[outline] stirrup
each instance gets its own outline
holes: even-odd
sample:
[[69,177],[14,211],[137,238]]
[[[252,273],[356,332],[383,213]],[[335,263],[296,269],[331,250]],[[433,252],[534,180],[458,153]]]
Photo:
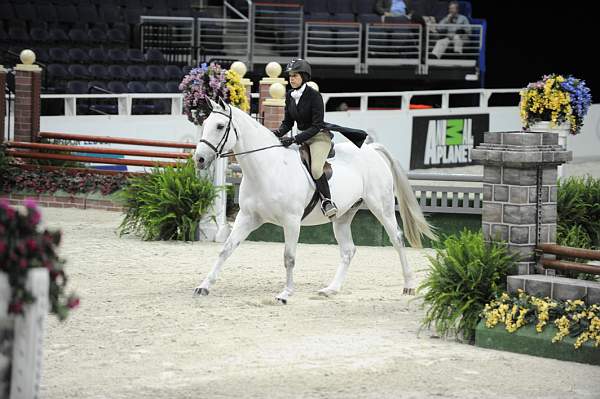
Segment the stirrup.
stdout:
[[324,215],[325,216],[329,218],[334,217],[337,212],[337,208],[335,204],[329,199],[323,199],[321,205],[321,209]]

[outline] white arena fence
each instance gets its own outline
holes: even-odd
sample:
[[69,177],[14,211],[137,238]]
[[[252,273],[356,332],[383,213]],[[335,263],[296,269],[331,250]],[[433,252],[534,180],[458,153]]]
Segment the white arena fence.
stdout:
[[10,381],[0,381],[0,398],[4,399],[3,393],[6,392],[7,384],[11,385],[8,398],[13,399],[28,399],[37,398],[41,380],[43,353],[43,345],[46,319],[49,309],[48,297],[49,283],[48,271],[44,267],[30,270],[27,280],[26,286],[37,300],[33,303],[25,306],[24,314],[15,316],[7,313],[11,292],[6,273],[0,273],[0,343],[3,347],[7,344],[3,340],[12,341],[12,350],[7,354],[0,352],[0,377],[6,374],[7,368],[11,366]]

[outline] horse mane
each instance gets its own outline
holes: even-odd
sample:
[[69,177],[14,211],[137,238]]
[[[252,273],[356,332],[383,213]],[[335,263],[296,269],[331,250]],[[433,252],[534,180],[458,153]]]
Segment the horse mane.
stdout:
[[260,123],[254,118],[249,114],[243,111],[236,107],[232,106],[232,112],[234,112],[240,114],[240,116],[243,116],[243,119],[248,122],[259,131],[261,131],[261,129],[267,133],[274,138],[276,138],[269,129]]

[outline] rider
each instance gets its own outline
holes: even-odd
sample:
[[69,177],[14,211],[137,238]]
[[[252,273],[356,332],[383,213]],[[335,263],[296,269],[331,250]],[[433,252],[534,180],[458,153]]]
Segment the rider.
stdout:
[[[307,84],[311,79],[311,65],[303,59],[295,59],[287,65],[286,69],[292,89],[287,92],[285,100],[285,117],[278,129],[273,130],[274,134],[279,137],[282,144],[287,147],[293,143],[300,144],[306,142],[310,150],[311,168],[311,173],[321,197],[323,215],[333,217],[338,209],[332,200],[327,179],[323,172],[323,168],[332,145],[332,135],[324,122],[324,104],[321,94]],[[295,121],[300,131],[295,137],[285,136],[293,127]]]

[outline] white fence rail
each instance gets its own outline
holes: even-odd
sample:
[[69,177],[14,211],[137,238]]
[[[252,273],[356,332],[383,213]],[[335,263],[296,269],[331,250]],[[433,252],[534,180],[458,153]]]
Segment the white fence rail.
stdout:
[[421,62],[422,34],[422,28],[420,25],[408,24],[386,24],[376,23],[367,25],[365,61],[366,67],[381,65],[389,66],[410,65],[417,65]]
[[312,64],[331,65],[356,65],[356,72],[360,72],[360,68],[362,53],[362,24],[356,23],[314,22],[308,22],[305,24],[304,47],[304,58]]
[[190,17],[172,17],[150,16],[140,16],[141,38],[141,47],[144,52],[150,49],[156,49],[161,51],[170,63],[183,63],[192,64],[193,50],[195,44],[194,37],[194,18]]
[[437,24],[428,26],[426,43],[427,53],[427,64],[433,66],[476,66],[478,61],[483,42],[483,31],[481,25],[451,25]]
[[247,63],[250,58],[250,48],[251,41],[250,28],[250,24],[249,20],[233,19],[203,18],[197,18],[197,60],[209,60],[212,58],[226,58],[234,60],[240,60]]

